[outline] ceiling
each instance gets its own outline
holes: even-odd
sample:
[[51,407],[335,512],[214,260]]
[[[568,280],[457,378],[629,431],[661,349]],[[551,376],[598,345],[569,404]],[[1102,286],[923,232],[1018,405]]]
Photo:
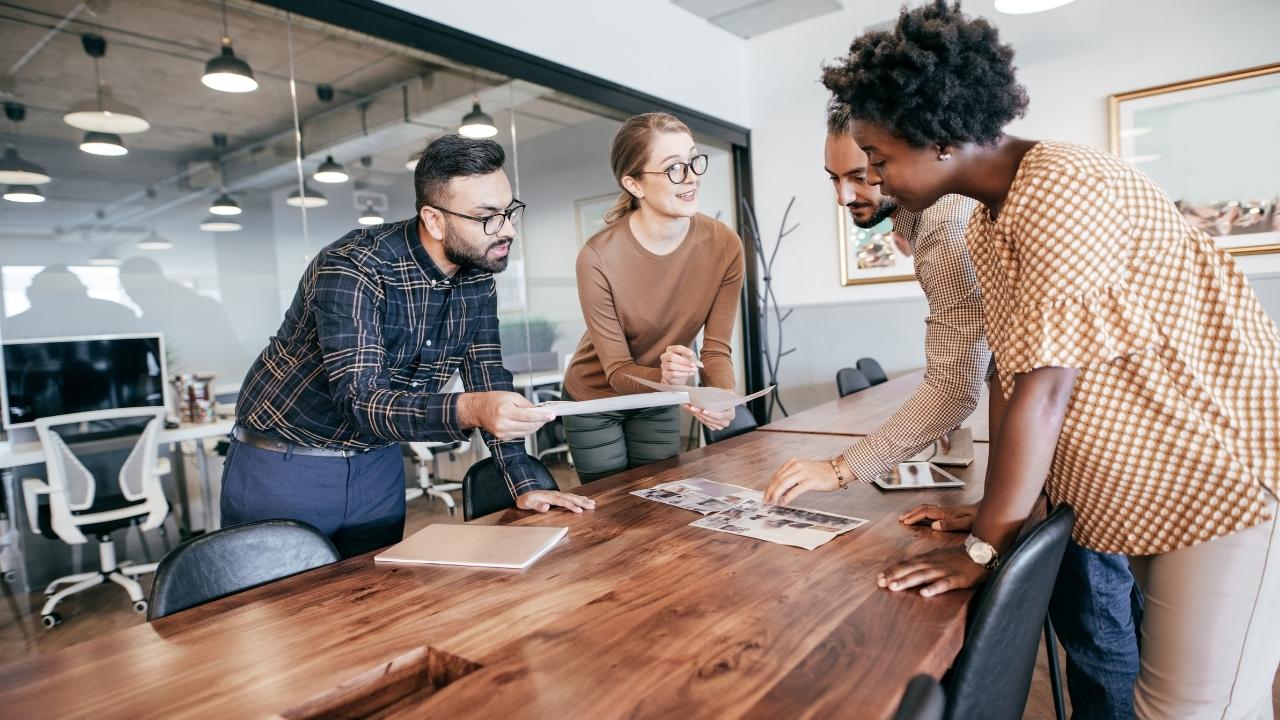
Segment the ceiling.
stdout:
[[677,5],[742,38],[748,38],[829,13],[844,9],[844,0],[671,0]]
[[[39,226],[66,230],[133,220],[146,208],[212,192],[223,180],[232,191],[278,187],[296,176],[290,47],[307,168],[315,168],[329,152],[347,166],[356,180],[372,187],[406,180],[405,160],[434,136],[453,130],[477,93],[500,129],[499,140],[510,137],[510,102],[516,101],[517,131],[520,142],[600,116],[598,107],[541,88],[314,21],[242,0],[228,2],[227,21],[236,55],[250,63],[260,86],[254,93],[236,94],[213,91],[199,82],[205,62],[218,52],[223,31],[221,3],[205,0],[0,0],[0,97],[27,105],[27,119],[18,127],[22,157],[46,167],[55,180],[42,188],[49,202],[21,209],[0,201],[0,235],[11,237]],[[93,63],[80,44],[83,33],[98,33],[108,40],[107,54],[100,62],[102,76],[118,99],[139,108],[152,126],[147,132],[123,136],[130,155],[119,158],[94,157],[76,149],[82,133],[61,121],[67,106],[94,93]],[[222,178],[211,161],[217,156],[211,134],[226,134],[228,151],[222,158]],[[326,102],[316,94],[318,85],[331,85],[334,97]],[[13,126],[0,117],[0,132],[8,139]],[[159,200],[146,197],[148,188],[158,192]]]

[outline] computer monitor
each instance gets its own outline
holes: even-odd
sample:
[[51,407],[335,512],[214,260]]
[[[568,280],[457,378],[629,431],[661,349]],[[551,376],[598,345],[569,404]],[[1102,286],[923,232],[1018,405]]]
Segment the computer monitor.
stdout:
[[0,390],[4,429],[31,427],[38,418],[102,409],[147,406],[165,406],[166,370],[162,335],[157,334],[126,334],[8,341],[3,344],[3,372]]

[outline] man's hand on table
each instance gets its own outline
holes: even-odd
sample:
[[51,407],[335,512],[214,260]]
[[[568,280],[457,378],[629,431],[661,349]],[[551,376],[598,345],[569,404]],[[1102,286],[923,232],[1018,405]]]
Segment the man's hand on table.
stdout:
[[976,517],[978,506],[977,502],[972,504],[950,507],[944,507],[933,504],[926,504],[920,505],[900,515],[899,520],[902,524],[909,525],[927,524],[934,530],[948,532],[969,532]]
[[564,492],[545,490],[534,490],[518,496],[516,504],[520,509],[541,512],[548,512],[554,505],[576,513],[581,513],[585,510],[591,510],[595,508],[597,502],[590,498]]

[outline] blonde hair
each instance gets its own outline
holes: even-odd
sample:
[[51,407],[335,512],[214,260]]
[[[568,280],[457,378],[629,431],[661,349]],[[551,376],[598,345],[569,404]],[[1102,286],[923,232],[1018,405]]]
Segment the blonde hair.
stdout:
[[666,113],[646,113],[631,117],[622,124],[613,141],[610,154],[611,167],[619,186],[622,190],[616,202],[604,216],[605,224],[612,224],[639,207],[639,199],[626,190],[621,181],[626,177],[632,177],[642,172],[650,151],[653,137],[657,133],[692,133],[684,123],[674,116]]

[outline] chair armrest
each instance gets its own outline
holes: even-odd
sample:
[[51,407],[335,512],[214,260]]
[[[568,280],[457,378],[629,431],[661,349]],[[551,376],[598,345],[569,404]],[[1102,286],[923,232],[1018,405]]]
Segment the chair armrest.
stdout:
[[36,534],[42,534],[39,528],[38,515],[38,496],[43,495],[52,495],[52,489],[45,481],[33,478],[27,478],[22,481],[24,503],[28,521],[32,531]]
[[168,475],[171,471],[171,462],[168,456],[161,456],[157,458],[154,468],[155,475],[162,477]]

